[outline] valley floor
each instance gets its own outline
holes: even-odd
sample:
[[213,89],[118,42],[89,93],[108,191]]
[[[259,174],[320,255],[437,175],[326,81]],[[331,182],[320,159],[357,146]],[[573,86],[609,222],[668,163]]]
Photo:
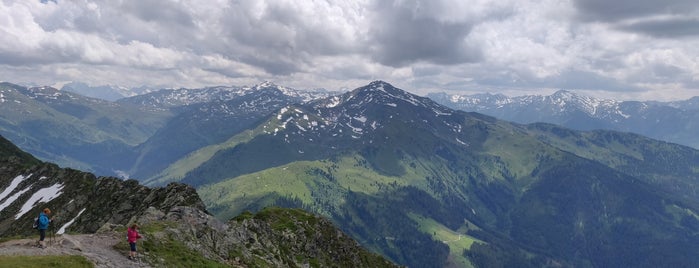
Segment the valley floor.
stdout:
[[112,247],[125,238],[123,233],[112,233],[110,234],[101,234],[57,235],[54,239],[46,238],[47,248],[42,249],[35,246],[37,240],[29,239],[10,240],[0,244],[0,255],[28,256],[49,255],[79,255],[84,256],[98,267],[111,268],[150,267],[147,263],[131,261],[127,258],[128,252],[120,252]]

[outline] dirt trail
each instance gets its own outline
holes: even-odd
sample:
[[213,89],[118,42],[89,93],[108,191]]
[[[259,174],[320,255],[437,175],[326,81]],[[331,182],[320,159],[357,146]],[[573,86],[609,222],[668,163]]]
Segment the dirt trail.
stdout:
[[150,267],[149,265],[141,261],[132,261],[127,258],[127,252],[119,252],[112,247],[120,241],[120,239],[124,239],[124,235],[113,233],[111,234],[56,235],[55,239],[46,238],[47,248],[42,249],[35,246],[37,240],[28,239],[12,240],[0,244],[0,255],[23,255],[27,256],[46,255],[80,255],[84,256],[95,264],[95,267],[111,268]]

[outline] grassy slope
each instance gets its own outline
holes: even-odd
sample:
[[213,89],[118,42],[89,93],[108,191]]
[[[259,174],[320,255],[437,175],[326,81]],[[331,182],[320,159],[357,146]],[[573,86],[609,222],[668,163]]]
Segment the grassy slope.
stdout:
[[[378,252],[383,248],[396,248],[399,242],[371,240],[390,232],[391,220],[378,222],[371,217],[411,211],[414,191],[401,188],[412,187],[431,196],[444,207],[458,206],[457,217],[472,217],[472,222],[486,228],[486,232],[501,231],[499,236],[506,237],[513,226],[513,215],[531,215],[516,222],[531,223],[541,220],[549,221],[554,230],[564,230],[562,222],[575,220],[571,218],[552,220],[567,213],[558,209],[568,204],[555,202],[558,189],[543,191],[550,184],[558,185],[559,176],[567,176],[582,187],[605,188],[587,193],[592,198],[610,199],[609,190],[624,185],[612,169],[593,176],[573,167],[601,168],[596,164],[591,164],[567,152],[617,167],[643,165],[638,161],[653,153],[651,148],[641,152],[634,149],[642,140],[633,143],[621,142],[609,137],[590,135],[582,144],[580,138],[567,138],[569,133],[537,130],[494,120],[484,123],[470,117],[468,122],[463,123],[468,133],[456,138],[469,144],[448,143],[449,137],[435,143],[427,132],[398,124],[373,138],[380,142],[383,135],[392,137],[391,141],[374,143],[364,149],[319,160],[287,162],[251,173],[225,178],[220,182],[200,187],[199,193],[212,211],[220,218],[229,218],[247,209],[257,209],[274,203],[279,197],[298,200],[297,204],[324,215],[342,214],[350,223],[344,226],[364,238],[359,241]],[[416,215],[422,215],[449,230],[457,230],[464,219],[446,221],[448,212],[437,212],[431,216],[418,211]],[[404,227],[431,236],[435,240],[443,240],[443,229],[421,221],[415,227]],[[539,254],[548,247],[546,243],[566,243],[564,237],[551,237],[550,241],[538,241],[531,246],[523,244],[515,245]],[[570,208],[588,213],[590,224],[598,224],[593,211],[583,210],[586,200],[574,200],[576,205]],[[449,245],[451,261],[460,261],[455,255],[471,244]],[[632,221],[644,224],[645,219],[637,215],[627,216],[619,215],[621,221]],[[376,224],[386,224],[388,229],[369,230]],[[670,152],[674,147],[659,146],[659,152]],[[350,205],[346,199],[349,194],[359,197]],[[525,196],[531,208],[518,205]],[[595,181],[610,178],[616,182],[612,184]],[[561,252],[545,251],[544,256]],[[677,219],[687,218],[685,214],[678,214]],[[651,209],[656,205],[649,203],[645,209]],[[469,216],[462,212],[470,210],[474,213]],[[642,187],[638,191],[652,191]],[[412,133],[408,137],[400,133]],[[391,256],[396,260],[402,256]],[[580,257],[565,256],[572,259]]]
[[[358,155],[343,156],[335,161],[324,160],[318,161],[300,161],[233,178],[199,188],[198,192],[204,201],[220,219],[226,219],[236,215],[244,210],[252,202],[271,193],[286,197],[299,198],[303,203],[315,208],[326,214],[329,212],[313,206],[315,197],[322,197],[333,202],[332,207],[336,208],[343,203],[343,195],[349,190],[369,194],[376,194],[383,185],[392,184],[401,185],[418,184],[421,174],[414,173],[398,178],[379,174],[367,166],[365,159]],[[321,193],[318,189],[324,189]]]
[[89,268],[95,266],[83,256],[70,255],[54,256],[46,255],[48,256],[0,256],[0,268],[37,268],[50,267],[63,268],[61,267],[70,268]]
[[553,146],[591,160],[597,161],[624,173],[640,178],[644,181],[671,195],[675,195],[684,199],[690,203],[696,203],[699,198],[699,187],[694,181],[699,175],[699,151],[686,147],[660,141],[652,140],[638,135],[625,133],[605,131],[576,132],[552,125],[542,124],[529,125],[531,132],[542,137],[543,141]]
[[225,142],[224,143],[207,146],[200,149],[189,154],[183,158],[170,165],[165,169],[155,176],[144,181],[144,185],[152,186],[165,185],[170,182],[180,181],[186,174],[188,172],[194,169],[210,159],[219,151],[234,147],[239,144],[247,142],[254,137],[254,131],[250,131],[248,130],[234,136]]
[[419,215],[411,214],[410,218],[414,220],[418,225],[420,230],[421,231],[427,234],[431,234],[435,240],[441,241],[449,246],[450,252],[449,259],[450,257],[450,262],[459,267],[473,267],[473,264],[463,256],[463,252],[470,249],[474,242],[485,243],[475,238],[470,236],[466,233],[469,228],[479,229],[473,225],[465,226],[456,231],[449,228],[430,218],[427,218]]

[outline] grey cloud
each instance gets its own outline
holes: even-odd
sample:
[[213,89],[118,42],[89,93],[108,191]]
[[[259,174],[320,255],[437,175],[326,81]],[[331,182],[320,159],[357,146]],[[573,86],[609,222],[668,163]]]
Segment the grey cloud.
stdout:
[[273,75],[289,75],[295,72],[302,70],[301,66],[305,63],[299,62],[293,60],[288,57],[273,56],[273,57],[243,55],[240,59],[241,61],[251,65],[256,66],[263,69],[267,72]]
[[440,68],[436,66],[416,66],[412,68],[414,77],[431,77],[439,74],[443,72],[442,68]]
[[672,38],[692,36],[699,36],[699,19],[695,18],[677,18],[679,19],[650,20],[619,26],[618,28],[625,31],[641,33],[655,37],[664,38]]
[[692,73],[679,67],[664,63],[656,63],[647,66],[633,74],[628,79],[637,83],[660,84],[664,84],[670,81],[673,83],[680,84],[688,88],[697,88],[696,86],[698,81],[694,77]]
[[646,90],[625,82],[609,77],[588,71],[573,69],[567,69],[556,75],[543,78],[540,78],[525,72],[519,72],[512,70],[508,71],[504,71],[498,67],[494,69],[485,68],[481,70],[473,70],[474,74],[474,78],[473,82],[479,85],[506,88],[544,88],[567,89],[578,89],[608,91],[616,92],[633,91],[641,91]]
[[17,53],[13,51],[0,51],[0,65],[19,66],[23,66],[41,64],[51,62],[45,58],[38,55],[31,54],[27,53]]
[[354,79],[366,80],[369,81],[377,79],[376,74],[367,69],[363,62],[348,62],[344,64],[339,64],[335,66],[327,71],[323,73],[323,77],[331,79],[344,80],[349,78]]
[[160,24],[175,24],[183,26],[193,26],[193,19],[188,11],[184,9],[184,5],[172,4],[168,4],[165,2],[158,0],[140,0],[138,1],[125,1],[120,8],[124,9],[124,11],[135,16],[144,21],[151,22],[157,22]]
[[99,37],[105,40],[113,40],[122,44],[126,44],[135,40],[159,47],[164,46],[173,47],[191,44],[193,35],[197,30],[193,17],[186,8],[180,4],[166,1],[106,1],[97,5],[82,5],[76,2],[62,2],[58,6],[58,10],[44,16],[38,16],[34,18],[44,31],[51,32],[60,30],[78,32]]
[[442,21],[438,19],[439,14],[420,14],[420,8],[426,7],[427,12],[434,10],[429,8],[437,1],[406,1],[399,4],[388,1],[378,1],[370,31],[370,43],[373,47],[371,52],[374,59],[385,65],[392,66],[402,66],[421,61],[439,64],[455,64],[479,61],[482,56],[479,49],[466,43],[465,40],[473,26],[472,22],[450,21]]
[[[109,17],[103,20],[107,23],[113,23],[105,27],[113,31],[113,36],[123,43],[132,40],[137,40],[149,43],[159,47],[176,47],[182,49],[196,51],[199,46],[197,38],[197,32],[207,30],[198,28],[195,21],[194,13],[190,10],[182,3],[154,0],[143,0],[141,1],[125,1],[120,3],[116,2],[111,6],[104,6],[102,13],[108,13]],[[113,10],[103,10],[106,8],[113,8]]]
[[[0,64],[15,66],[31,66],[35,67],[40,65],[49,64],[74,62],[82,58],[84,48],[71,46],[62,47],[53,43],[43,43],[40,48],[35,50],[18,52],[16,51],[0,51]],[[103,62],[103,64],[110,64],[114,62]],[[90,63],[82,62],[86,64]]]
[[547,82],[549,87],[565,89],[579,89],[596,90],[625,92],[632,91],[643,91],[647,90],[638,87],[613,78],[586,71],[576,70],[570,70],[561,74]]
[[321,55],[337,55],[354,52],[353,44],[332,33],[330,25],[312,24],[310,20],[281,3],[272,2],[265,5],[265,9],[257,16],[250,12],[251,8],[246,1],[233,3],[225,12],[226,14],[222,20],[222,24],[227,25],[223,38],[224,45],[218,48],[220,54],[234,55],[243,62],[257,66],[274,75],[287,75],[301,70],[298,66],[311,64],[313,57]]
[[[267,10],[264,16],[261,20],[274,21],[287,26],[289,31],[293,31],[292,41],[295,50],[310,53],[324,55],[335,55],[351,51],[351,46],[341,38],[340,38],[327,28],[317,25],[310,25],[306,22],[310,19],[301,17],[297,12],[291,12],[285,7],[278,5],[270,5]],[[317,14],[319,17],[323,14]]]
[[246,74],[242,73],[237,70],[229,68],[202,68],[202,70],[211,72],[223,75],[224,76],[231,78],[237,78],[246,77]]
[[605,0],[574,0],[574,4],[578,11],[579,18],[588,21],[600,21],[613,22],[631,18],[635,18],[656,15],[667,15],[690,14],[699,9],[699,3],[695,0],[617,0],[613,1]]
[[699,35],[699,20],[696,15],[699,14],[699,3],[695,0],[666,0],[662,1],[654,0],[619,0],[615,1],[599,0],[574,0],[574,4],[577,9],[577,18],[583,21],[598,21],[611,23],[614,28],[622,31],[638,33],[658,38],[673,38]]

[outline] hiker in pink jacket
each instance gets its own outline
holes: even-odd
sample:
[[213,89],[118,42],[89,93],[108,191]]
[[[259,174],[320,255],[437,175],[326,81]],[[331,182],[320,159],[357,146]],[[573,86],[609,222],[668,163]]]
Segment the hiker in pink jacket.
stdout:
[[127,231],[127,239],[130,246],[130,250],[129,257],[127,257],[131,260],[136,260],[136,243],[139,238],[141,238],[137,230],[138,228],[137,224],[133,224]]

